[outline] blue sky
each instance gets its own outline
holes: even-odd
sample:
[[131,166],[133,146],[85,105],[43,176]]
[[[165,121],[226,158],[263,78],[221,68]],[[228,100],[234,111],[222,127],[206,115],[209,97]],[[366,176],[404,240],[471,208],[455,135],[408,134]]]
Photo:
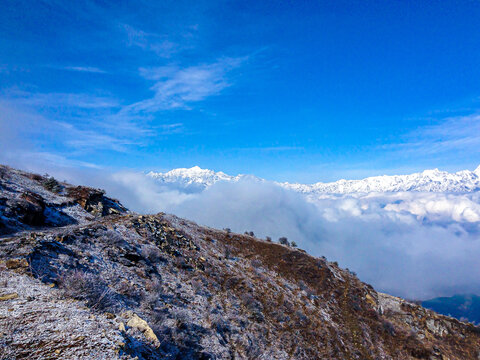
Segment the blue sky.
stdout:
[[382,174],[405,173],[436,167],[447,170],[473,169],[480,164],[480,3],[475,1],[194,1],[74,1],[2,1],[0,5],[0,161],[22,167],[54,167],[150,170],[160,171],[197,165],[233,174],[250,173],[269,179],[308,182],[353,178]]

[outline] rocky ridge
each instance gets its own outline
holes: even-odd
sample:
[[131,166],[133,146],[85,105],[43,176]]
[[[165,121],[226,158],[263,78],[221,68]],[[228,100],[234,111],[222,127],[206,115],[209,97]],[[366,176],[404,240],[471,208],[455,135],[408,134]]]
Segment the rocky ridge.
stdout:
[[[62,183],[62,193],[48,192],[36,176],[3,167],[0,195],[5,200],[0,214],[7,229],[0,242],[0,359],[107,359],[388,359],[478,359],[480,355],[480,328],[433,312],[405,300],[377,292],[348,271],[325,259],[312,257],[301,250],[244,235],[204,227],[168,214],[144,215],[129,213],[117,202],[92,189],[74,187]],[[46,207],[66,214],[75,221],[34,223],[26,222],[24,212],[14,212],[10,204],[23,199],[28,202],[43,201]],[[27,191],[39,197],[27,201],[21,195]]]
[[88,222],[99,217],[115,214],[126,213],[126,209],[116,200],[103,196],[105,191],[82,186],[74,186],[56,180],[48,175],[41,176],[24,172],[0,165],[0,235],[12,233],[22,230],[30,230],[45,227],[55,227]]

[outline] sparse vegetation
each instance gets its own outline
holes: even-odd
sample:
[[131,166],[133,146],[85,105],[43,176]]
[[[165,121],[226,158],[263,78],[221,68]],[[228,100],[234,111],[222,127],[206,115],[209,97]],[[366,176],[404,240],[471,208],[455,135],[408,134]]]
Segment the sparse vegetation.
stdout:
[[383,320],[382,323],[384,331],[388,333],[389,335],[394,336],[396,332],[395,327],[391,322],[387,320]]
[[257,268],[261,267],[262,266],[262,262],[261,261],[257,259],[253,259],[251,262],[252,267]]
[[108,245],[113,246],[120,246],[124,241],[123,237],[117,232],[113,230],[107,229],[100,238],[102,242],[103,242]]
[[283,245],[290,246],[290,244],[287,238],[285,237],[280,237],[278,240],[279,243]]
[[226,259],[230,259],[231,257],[231,247],[228,245],[226,245],[224,249],[224,255]]
[[348,268],[344,269],[351,275],[355,277],[357,276],[356,272],[353,271]]
[[153,263],[157,263],[162,260],[164,259],[160,250],[154,245],[149,245],[147,244],[142,247],[141,253],[143,257]]
[[62,187],[58,181],[53,177],[48,174],[45,174],[41,183],[42,185],[45,189],[54,193],[59,193],[62,191]]
[[90,308],[101,311],[113,310],[119,306],[115,298],[115,294],[100,277],[93,274],[84,272],[79,270],[74,270],[62,274],[58,279],[58,284],[60,288],[66,296],[79,300],[85,301]]

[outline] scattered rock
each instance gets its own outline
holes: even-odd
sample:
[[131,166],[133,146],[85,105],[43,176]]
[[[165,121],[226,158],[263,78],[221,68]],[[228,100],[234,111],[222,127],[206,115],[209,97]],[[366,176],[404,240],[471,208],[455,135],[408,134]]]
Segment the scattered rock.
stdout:
[[109,312],[105,312],[104,314],[107,318],[108,319],[114,319],[115,317],[115,315]]
[[8,293],[10,294],[0,295],[0,301],[5,301],[14,299],[18,298],[18,293]]
[[120,322],[118,327],[121,332],[125,332],[126,331],[125,324],[122,322]]
[[5,261],[5,266],[9,269],[27,269],[29,265],[27,260],[25,258],[21,258],[19,259],[9,259]]
[[140,330],[148,340],[152,341],[157,345],[159,345],[159,341],[152,329],[145,320],[141,319],[138,315],[130,313],[126,313],[125,315],[130,318],[127,323],[127,326]]

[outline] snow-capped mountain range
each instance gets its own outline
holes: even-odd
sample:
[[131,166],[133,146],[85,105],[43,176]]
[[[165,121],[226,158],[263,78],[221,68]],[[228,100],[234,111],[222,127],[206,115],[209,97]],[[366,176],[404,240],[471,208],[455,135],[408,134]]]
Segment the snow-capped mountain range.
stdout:
[[[452,173],[435,169],[407,175],[380,176],[370,177],[360,180],[342,180],[327,183],[319,182],[313,184],[285,183],[277,182],[280,186],[302,193],[310,195],[319,194],[341,194],[381,192],[405,192],[409,191],[422,192],[465,193],[480,190],[480,166],[473,171],[465,170]],[[250,175],[240,175],[234,176],[195,166],[191,168],[179,168],[164,173],[150,172],[146,175],[164,184],[192,191],[201,191],[220,181],[233,182],[248,179],[256,181],[266,181],[260,178]]]

